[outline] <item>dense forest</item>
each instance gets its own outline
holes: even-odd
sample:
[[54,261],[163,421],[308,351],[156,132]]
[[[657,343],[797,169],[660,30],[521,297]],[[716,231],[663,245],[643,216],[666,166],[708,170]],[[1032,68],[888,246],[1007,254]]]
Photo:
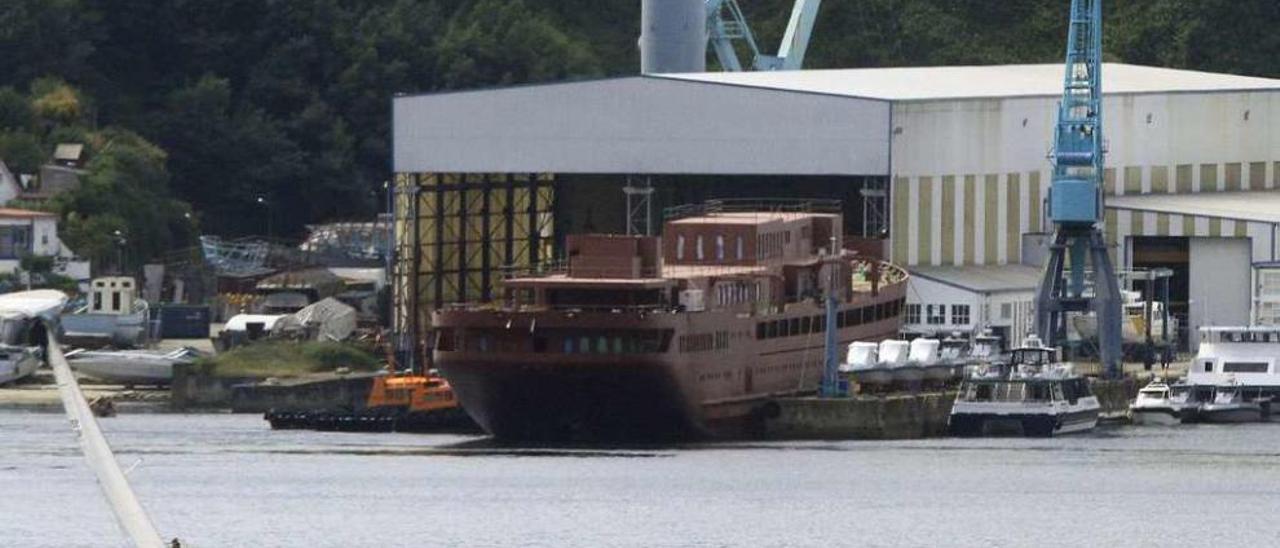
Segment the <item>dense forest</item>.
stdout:
[[[382,185],[389,177],[389,104],[393,94],[630,74],[638,69],[639,0],[6,0],[0,4],[0,157],[16,172],[33,172],[59,142],[85,142],[93,157],[82,189],[46,205],[64,216],[64,240],[90,258],[110,253],[114,231],[129,234],[130,256],[142,261],[192,243],[196,233],[299,235],[305,223],[370,217],[377,209]],[[823,5],[807,64],[814,68],[1057,61],[1063,47],[1068,0],[829,0]],[[1264,76],[1280,76],[1280,3],[1273,0],[1114,0],[1107,2],[1106,54],[1109,60]],[[764,45],[776,44],[789,14],[791,0],[740,0]]]

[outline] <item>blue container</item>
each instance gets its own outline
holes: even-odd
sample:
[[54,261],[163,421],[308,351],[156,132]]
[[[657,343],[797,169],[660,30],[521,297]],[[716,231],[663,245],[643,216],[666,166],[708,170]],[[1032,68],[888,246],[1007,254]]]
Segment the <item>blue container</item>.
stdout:
[[210,337],[211,310],[207,305],[166,305],[159,309],[160,331],[160,337],[168,339],[204,339]]

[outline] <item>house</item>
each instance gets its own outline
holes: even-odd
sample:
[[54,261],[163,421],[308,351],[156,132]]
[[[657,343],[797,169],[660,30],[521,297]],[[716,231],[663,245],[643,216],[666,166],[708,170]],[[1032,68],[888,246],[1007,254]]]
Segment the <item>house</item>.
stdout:
[[78,260],[72,251],[64,246],[58,237],[57,229],[58,217],[52,213],[0,207],[0,273],[12,273],[18,269],[22,257],[29,255],[55,258],[55,271],[79,281],[87,281],[90,277],[89,261]]
[[0,159],[0,205],[5,204],[17,197],[22,189],[18,180],[8,168],[2,159]]
[[920,266],[910,269],[911,275],[903,330],[924,335],[944,337],[953,333],[969,334],[989,330],[1011,345],[1021,344],[1026,336],[1032,332],[1034,320],[1032,307],[1041,272],[1040,267],[1018,264],[1003,265],[961,266]]

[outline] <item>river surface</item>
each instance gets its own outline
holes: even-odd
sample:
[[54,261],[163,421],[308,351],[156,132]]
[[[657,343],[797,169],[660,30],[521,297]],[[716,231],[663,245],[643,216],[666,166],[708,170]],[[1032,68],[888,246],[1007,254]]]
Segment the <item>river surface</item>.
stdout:
[[[739,443],[647,448],[501,449],[476,436],[274,432],[258,416],[128,414],[100,421],[138,495],[164,537],[180,537],[187,546],[885,546],[1280,546],[1280,424],[1163,427],[1107,427],[1085,435],[1052,439],[943,439],[895,442],[815,442]],[[125,546],[124,541],[62,415],[0,412],[0,546]]]

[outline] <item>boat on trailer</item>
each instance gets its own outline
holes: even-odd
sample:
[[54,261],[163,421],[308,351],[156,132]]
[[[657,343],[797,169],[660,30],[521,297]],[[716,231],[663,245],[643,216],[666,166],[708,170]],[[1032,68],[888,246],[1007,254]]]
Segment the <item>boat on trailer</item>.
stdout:
[[1090,430],[1097,425],[1100,409],[1099,401],[1092,393],[1087,379],[1075,373],[1070,365],[1056,360],[1057,349],[1044,347],[1035,336],[1028,338],[1025,346],[1013,349],[1007,363],[992,363],[968,377],[961,385],[950,416],[949,427],[952,435],[967,436],[1013,435],[1018,436],[1047,437]]

